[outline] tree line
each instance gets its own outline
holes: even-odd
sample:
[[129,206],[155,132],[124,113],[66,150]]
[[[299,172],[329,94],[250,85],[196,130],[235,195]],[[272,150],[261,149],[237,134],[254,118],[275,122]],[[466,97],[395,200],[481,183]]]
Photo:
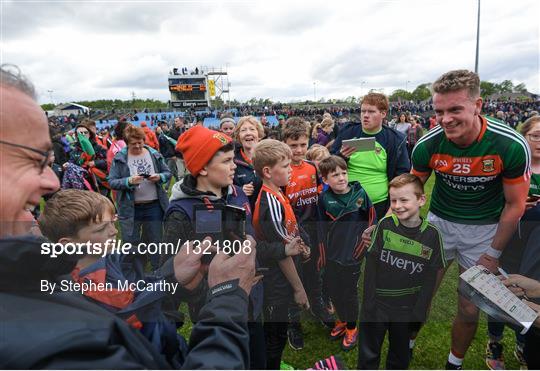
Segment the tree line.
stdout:
[[[110,111],[115,110],[133,110],[141,111],[145,109],[149,111],[167,110],[169,108],[168,103],[155,99],[133,99],[127,100],[113,99],[103,99],[91,101],[81,101],[73,102],[88,107],[93,111],[100,110]],[[500,83],[495,83],[487,81],[480,81],[481,95],[484,97],[498,93],[502,94],[507,93],[527,93],[527,89],[524,82],[516,85],[510,80],[505,80]],[[414,90],[410,91],[403,89],[398,89],[392,92],[389,97],[390,101],[406,100],[423,101],[431,97],[431,83],[424,83],[417,86]],[[230,107],[237,107],[242,105],[261,106],[270,106],[279,102],[275,102],[267,98],[259,98],[253,97],[243,102],[235,99],[230,102]],[[361,97],[348,96],[350,97],[338,99],[326,99],[323,97],[316,102],[307,100],[305,104],[319,103],[334,104],[356,104],[360,102]],[[211,102],[213,107],[219,109],[224,108],[226,104],[221,98],[217,97]],[[53,104],[43,104],[41,107],[45,110],[52,110],[56,106]]]

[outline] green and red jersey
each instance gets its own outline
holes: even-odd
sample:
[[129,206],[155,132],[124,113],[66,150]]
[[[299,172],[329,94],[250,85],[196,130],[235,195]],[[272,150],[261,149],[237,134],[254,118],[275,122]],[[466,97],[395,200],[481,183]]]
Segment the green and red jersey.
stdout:
[[428,175],[434,170],[436,178],[431,199],[430,211],[442,218],[457,223],[491,224],[498,221],[504,205],[503,183],[516,184],[530,181],[530,149],[525,139],[518,133],[502,123],[480,116],[482,124],[479,136],[475,142],[466,148],[460,148],[447,138],[442,128],[439,125],[419,140],[412,153],[413,173],[420,176]]

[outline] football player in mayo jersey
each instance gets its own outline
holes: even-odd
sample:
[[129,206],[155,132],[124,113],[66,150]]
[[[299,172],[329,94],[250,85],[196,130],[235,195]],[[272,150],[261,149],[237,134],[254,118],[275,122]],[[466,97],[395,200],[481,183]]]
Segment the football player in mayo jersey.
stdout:
[[[459,265],[460,273],[474,265],[481,264],[493,272],[497,270],[499,257],[516,228],[519,219],[524,212],[530,180],[530,150],[525,139],[509,127],[481,115],[482,101],[480,94],[480,81],[478,75],[466,70],[455,70],[444,74],[433,83],[433,102],[438,125],[418,141],[412,153],[412,172],[426,182],[433,171],[436,177],[428,216],[428,220],[441,230],[446,256],[449,263],[456,258]],[[478,320],[478,310],[474,304],[459,295],[457,315],[452,326],[452,347],[448,359],[447,368],[459,369],[476,331]]]

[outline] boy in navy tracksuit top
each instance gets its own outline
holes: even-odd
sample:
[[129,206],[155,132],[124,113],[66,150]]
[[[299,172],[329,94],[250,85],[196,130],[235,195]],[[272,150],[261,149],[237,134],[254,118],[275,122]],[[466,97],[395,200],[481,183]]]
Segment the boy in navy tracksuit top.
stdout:
[[342,349],[349,350],[356,346],[358,333],[357,322],[359,307],[357,288],[360,271],[360,261],[363,256],[364,248],[361,237],[364,230],[374,223],[375,211],[366,193],[357,181],[348,183],[347,168],[346,162],[340,157],[332,156],[320,162],[319,167],[324,182],[329,185],[329,189],[323,192],[319,198],[318,210],[319,220],[319,246],[320,252],[319,267],[326,266],[325,279],[328,283],[329,295],[335,307],[338,318],[330,334],[331,339],[336,340],[342,338]]

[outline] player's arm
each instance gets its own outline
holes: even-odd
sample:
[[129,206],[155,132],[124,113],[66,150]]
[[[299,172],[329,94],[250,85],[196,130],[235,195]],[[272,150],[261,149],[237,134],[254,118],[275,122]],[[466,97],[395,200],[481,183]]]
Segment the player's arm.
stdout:
[[515,231],[518,223],[525,210],[525,202],[530,186],[528,181],[515,184],[503,183],[503,188],[505,200],[505,205],[502,211],[497,230],[492,243],[492,248],[502,252],[504,248],[507,244]]
[[520,219],[525,210],[527,196],[530,185],[530,151],[525,142],[525,146],[517,140],[505,153],[507,161],[503,174],[503,188],[505,203],[499,221],[497,229],[490,248],[481,256],[477,263],[484,266],[494,273],[497,269],[498,263],[498,259],[507,244],[510,240],[516,229]]
[[411,173],[415,175],[421,180],[423,184],[425,184],[429,178],[431,174],[432,173],[419,173],[414,171],[414,169],[411,169]]

